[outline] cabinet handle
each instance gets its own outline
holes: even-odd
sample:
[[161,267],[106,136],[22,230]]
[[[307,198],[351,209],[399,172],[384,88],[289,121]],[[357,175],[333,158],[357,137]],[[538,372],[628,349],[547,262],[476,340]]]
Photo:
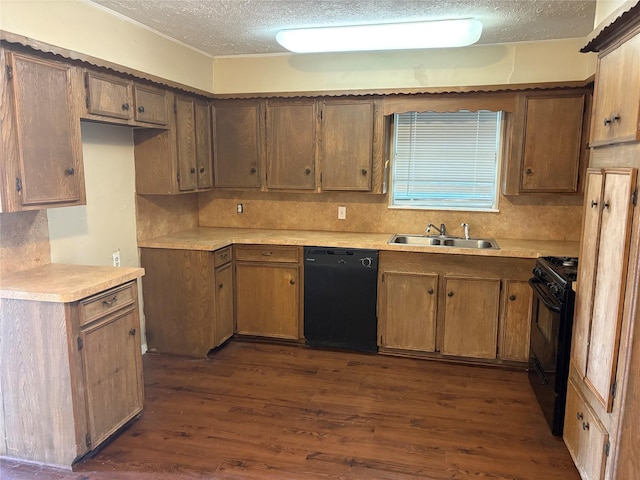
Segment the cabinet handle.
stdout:
[[191,167],[190,172],[192,174],[194,174],[196,171],[195,167]]
[[455,294],[451,291],[447,293],[448,298],[449,297],[453,297],[454,295]]
[[205,167],[201,166],[203,167],[200,167],[200,172],[201,174],[205,172]]
[[583,418],[583,414],[581,412],[577,412],[577,416],[576,414],[577,420],[582,420]]
[[602,207],[603,210],[608,209],[610,205],[609,204],[608,202],[605,202]]
[[128,111],[130,109],[130,105],[127,103],[123,103],[122,105],[122,109],[126,111]]
[[110,300],[109,301],[105,300],[102,301],[103,305],[108,306],[110,306],[116,302],[117,302],[117,297],[115,294],[114,297]]
[[525,171],[525,172],[527,175],[531,175],[533,172],[534,171],[530,168],[527,168]]
[[137,329],[133,328],[129,331],[129,333],[131,336],[135,336],[136,332],[136,330]]
[[218,286],[219,289],[222,289],[223,287],[223,283],[220,283]]
[[294,278],[290,278],[289,282],[291,286],[292,285],[295,285],[296,282]]
[[620,116],[619,114],[615,114],[611,117],[611,121],[612,123],[615,122],[619,121],[621,117]]
[[228,253],[225,252],[225,253],[220,254],[220,258],[222,259],[226,259],[228,257]]
[[603,124],[605,125],[603,126],[608,126],[612,122],[611,118],[605,118]]
[[311,169],[310,168],[306,168],[305,170],[305,174],[308,175],[311,173]]
[[250,172],[251,174],[255,174],[257,171],[258,170],[254,167],[251,167]]
[[596,208],[598,204],[598,202],[594,200],[592,200],[591,203],[591,208]]
[[429,288],[427,292],[430,295],[432,295],[434,292],[433,288]]
[[272,252],[270,251],[262,251],[261,254],[263,256],[271,256],[272,254]]
[[67,175],[74,175],[75,173],[75,169],[72,167],[70,167],[66,169],[65,172]]
[[589,428],[589,423],[587,422],[583,422],[582,427],[584,431],[589,430],[590,426]]
[[368,172],[367,169],[363,168],[361,171],[361,174],[364,176],[366,176]]
[[140,113],[144,113],[145,110],[144,106],[139,106],[138,108],[138,112]]
[[510,301],[515,301],[517,297],[515,296],[517,295],[510,295],[509,298]]

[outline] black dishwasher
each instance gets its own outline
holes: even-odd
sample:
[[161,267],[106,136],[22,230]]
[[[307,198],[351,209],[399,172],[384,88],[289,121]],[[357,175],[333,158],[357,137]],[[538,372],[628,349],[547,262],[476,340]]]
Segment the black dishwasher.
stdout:
[[318,247],[304,247],[304,332],[307,344],[313,347],[325,347],[366,352],[377,352],[377,317],[376,313],[377,289],[378,251],[374,250]]

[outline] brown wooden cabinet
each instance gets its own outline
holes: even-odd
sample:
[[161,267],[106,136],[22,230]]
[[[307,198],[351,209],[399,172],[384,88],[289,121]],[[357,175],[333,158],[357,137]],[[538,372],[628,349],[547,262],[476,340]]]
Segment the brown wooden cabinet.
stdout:
[[317,183],[316,179],[317,137],[317,103],[313,98],[302,100],[266,100],[266,163],[267,169],[266,184],[269,189],[276,190],[315,190]]
[[206,356],[209,350],[220,345],[233,334],[233,282],[231,264],[231,248],[227,247],[213,253],[206,251],[145,248],[141,249],[141,263],[146,273],[143,281],[144,305],[148,348],[152,351],[181,355],[200,357]]
[[6,75],[0,85],[0,115],[2,119],[2,152],[0,173],[2,171],[1,212],[7,212],[86,204],[80,123],[76,115],[76,98],[78,85],[74,84],[75,67],[67,64],[0,49],[0,56]]
[[573,194],[582,192],[580,180],[588,161],[586,146],[590,119],[591,95],[588,90],[579,90],[542,94],[518,95],[516,110],[513,114],[513,126],[511,144],[505,166],[503,189],[504,195],[516,195],[530,193],[552,193]]
[[588,183],[583,226],[583,237],[578,278],[579,289],[576,296],[576,313],[574,323],[572,358],[574,366],[583,377],[586,385],[609,412],[612,407],[622,323],[622,315],[625,292],[624,286],[628,270],[634,195],[637,173],[635,169],[594,169],[588,171]]
[[531,292],[527,282],[534,260],[502,258],[487,258],[468,256],[382,251],[379,259],[378,308],[378,343],[381,352],[433,356],[445,356],[496,363],[528,362]]
[[165,126],[168,122],[170,109],[168,91],[145,85],[138,84],[127,78],[87,69],[84,71],[85,99],[85,110],[82,117],[92,120],[129,125],[148,124],[152,126]]
[[264,120],[264,100],[234,100],[232,101],[216,101],[212,108],[213,128],[214,170],[215,186],[227,188],[259,188],[263,185],[262,178],[262,164]]
[[494,359],[497,354],[497,338],[498,318],[500,299],[500,279],[476,278],[445,276],[443,280],[444,290],[444,308],[442,354],[463,357]]
[[612,49],[603,50],[599,57],[595,84],[593,118],[590,146],[596,146],[640,140],[640,33],[636,33],[633,37]]
[[271,337],[283,339],[297,340],[301,337],[302,303],[301,266],[301,247],[238,245],[234,249],[236,293],[236,330],[238,334]]
[[608,454],[608,435],[605,429],[578,390],[572,381],[568,381],[567,398],[563,436],[568,449],[580,473],[583,480],[599,480],[603,478]]
[[33,462],[69,467],[76,459],[99,446],[116,431],[141,412],[143,407],[143,383],[137,291],[137,282],[133,281],[79,301],[70,303],[25,300],[3,299],[0,320],[0,354],[4,364],[0,374],[3,439],[0,454]]
[[137,129],[134,133],[136,172],[136,191],[140,194],[167,194],[188,193],[209,190],[212,186],[211,123],[210,110],[208,101],[186,96],[172,96],[174,114],[169,120],[168,129]]

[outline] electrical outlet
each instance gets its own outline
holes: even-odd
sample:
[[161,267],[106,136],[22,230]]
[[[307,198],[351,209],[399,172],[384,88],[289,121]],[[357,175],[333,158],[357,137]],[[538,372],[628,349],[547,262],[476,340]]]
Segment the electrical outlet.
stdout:
[[238,204],[237,205],[237,213],[239,214],[243,213],[243,205],[244,204],[240,203]]
[[112,253],[112,263],[114,267],[120,267],[121,265],[120,254],[120,250],[118,250]]
[[344,220],[345,218],[346,220],[346,207],[344,206],[339,206],[338,209],[338,219]]

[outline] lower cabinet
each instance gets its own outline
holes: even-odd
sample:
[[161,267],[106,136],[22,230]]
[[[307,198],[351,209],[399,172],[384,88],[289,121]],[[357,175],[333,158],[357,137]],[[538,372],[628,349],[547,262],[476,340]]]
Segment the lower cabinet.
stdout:
[[244,245],[238,245],[234,247],[235,263],[236,301],[236,330],[238,334],[296,340],[301,337],[302,306],[301,265],[301,247]]
[[535,260],[527,259],[463,256],[384,251],[379,254],[378,344],[382,353],[419,354],[483,360],[498,363],[503,361],[524,363],[528,360],[529,344],[530,312],[532,293],[527,282]]
[[580,473],[583,480],[598,480],[603,478],[607,456],[608,442],[608,433],[588,404],[580,394],[573,381],[569,381],[568,387],[563,437],[566,445]]
[[141,249],[141,263],[146,272],[143,282],[144,304],[147,343],[150,351],[198,357],[205,357],[210,350],[220,345],[233,335],[233,271],[231,267],[231,246],[212,252],[207,251],[146,248]]
[[137,282],[133,281],[79,301],[70,303],[3,299],[0,317],[0,355],[3,364],[0,373],[0,399],[2,403],[1,422],[3,441],[0,445],[0,455],[32,462],[69,467],[76,460],[101,444],[120,428],[143,410],[142,364],[137,289]]

